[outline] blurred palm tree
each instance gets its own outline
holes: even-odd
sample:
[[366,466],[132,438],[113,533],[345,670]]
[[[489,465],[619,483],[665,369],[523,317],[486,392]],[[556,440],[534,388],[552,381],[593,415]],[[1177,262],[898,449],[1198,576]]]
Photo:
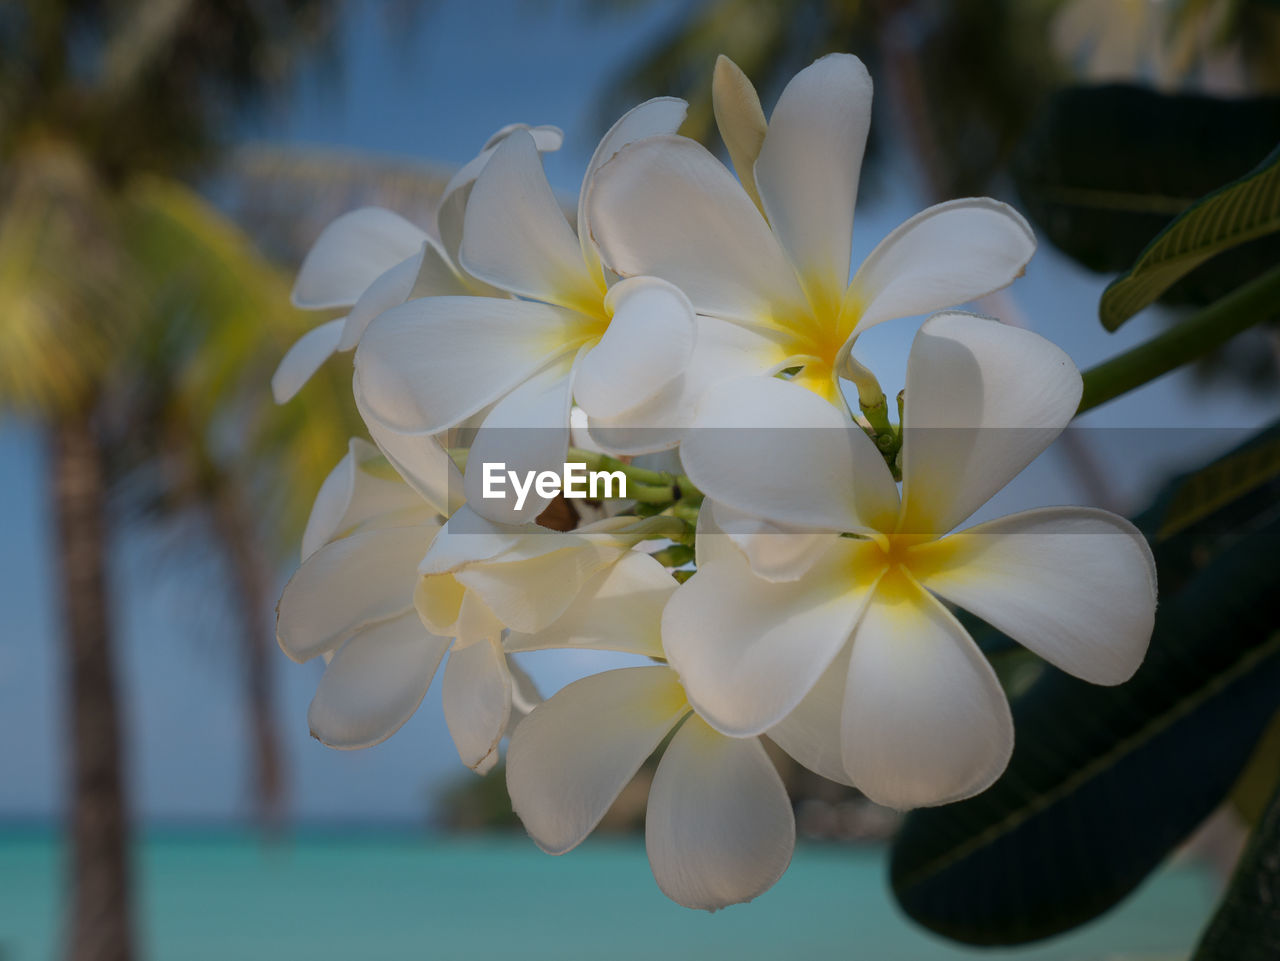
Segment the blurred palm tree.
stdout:
[[258,798],[271,811],[279,795],[279,764],[270,715],[268,672],[271,636],[266,616],[271,570],[262,537],[298,529],[300,500],[288,492],[312,489],[339,455],[356,421],[340,389],[309,391],[308,405],[272,408],[265,383],[284,348],[310,323],[287,308],[287,284],[231,222],[184,184],[217,156],[217,137],[242,109],[286,76],[290,54],[323,36],[333,3],[323,0],[10,0],[0,5],[0,405],[47,425],[64,629],[71,773],[70,844],[72,892],[66,938],[69,958],[121,961],[132,956],[128,831],[108,586],[108,536],[113,484],[159,516],[204,511],[227,560],[229,587],[240,609],[251,728],[255,733]]

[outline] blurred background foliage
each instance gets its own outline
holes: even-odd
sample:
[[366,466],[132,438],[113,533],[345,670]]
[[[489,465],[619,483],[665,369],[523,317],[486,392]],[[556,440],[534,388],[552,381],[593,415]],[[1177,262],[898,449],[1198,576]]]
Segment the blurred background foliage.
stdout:
[[[0,402],[8,413],[37,420],[48,433],[69,683],[74,891],[67,948],[76,961],[133,957],[127,830],[105,557],[111,527],[121,517],[180,528],[195,519],[225,560],[241,661],[259,817],[272,824],[284,789],[271,704],[273,578],[295,547],[310,496],[358,428],[342,363],[328,365],[294,403],[274,407],[265,384],[286,347],[315,322],[287,306],[290,273],[323,224],[348,208],[376,201],[427,224],[448,169],[290,147],[227,150],[241,121],[289,92],[300,56],[335,61],[339,0],[3,0],[0,4]],[[1280,1],[1255,0],[703,0],[686,4],[657,42],[623,65],[600,101],[600,128],[636,101],[671,93],[691,101],[687,132],[718,150],[710,102],[710,67],[721,52],[738,62],[770,104],[790,75],[827,51],[855,51],[867,61],[878,83],[867,189],[898,175],[904,151],[926,198],[1014,193],[1042,236],[1087,269],[1110,274],[1131,269],[1160,232],[1203,197],[1259,167],[1280,141]],[[893,848],[894,891],[908,914],[935,930],[970,943],[1016,944],[1078,924],[1120,900],[1218,807],[1230,798],[1258,829],[1198,958],[1253,960],[1252,945],[1280,945],[1276,918],[1259,892],[1275,891],[1277,748],[1276,480],[1280,467],[1274,430],[1170,485],[1138,522],[1155,542],[1162,580],[1162,613],[1151,658],[1131,685],[1104,691],[1060,676],[990,632],[982,639],[1013,691],[1020,742],[1009,772],[990,792],[962,804],[909,816]],[[1266,274],[1280,261],[1280,224],[1271,218],[1247,241],[1226,243],[1158,295],[1174,331]],[[1203,376],[1275,395],[1279,301],[1241,335],[1195,360]],[[451,794],[442,806],[457,827],[512,823],[499,775]],[[849,793],[793,770],[788,783],[799,803],[845,804]],[[585,16],[647,6],[648,0],[572,0]],[[387,16],[426,16],[432,5],[399,2]],[[632,827],[643,789],[614,818]]]

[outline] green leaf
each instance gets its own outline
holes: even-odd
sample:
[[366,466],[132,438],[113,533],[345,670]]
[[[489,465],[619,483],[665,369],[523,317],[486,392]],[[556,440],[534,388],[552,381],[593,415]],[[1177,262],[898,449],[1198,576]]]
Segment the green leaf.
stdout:
[[1205,932],[1192,961],[1271,961],[1280,955],[1280,788],[1273,795],[1261,822],[1255,830],[1220,906]]
[[[1280,98],[1228,100],[1196,95],[1168,95],[1137,87],[1112,85],[1068,88],[1058,92],[1046,104],[1016,152],[1011,171],[1022,203],[1041,235],[1089,269],[1111,273],[1129,269],[1149,243],[1175,217],[1200,198],[1252,169],[1280,140]],[[1280,236],[1254,240],[1228,257],[1208,263],[1164,293],[1163,302],[1203,305],[1213,302],[1280,260]]]
[[[992,788],[976,798],[910,814],[894,844],[891,863],[893,890],[905,912],[922,924],[949,937],[972,944],[1016,944],[1056,934],[1096,917],[1130,893],[1230,792],[1280,702],[1280,570],[1274,562],[1280,529],[1274,506],[1280,482],[1264,483],[1226,508],[1179,529],[1155,547],[1162,594],[1150,654],[1131,682],[1114,688],[1095,687],[1050,668],[1012,704],[1018,740],[1007,772]],[[1160,529],[1185,479],[1138,520],[1148,535]]]
[[1115,330],[1126,320],[1150,304],[1184,276],[1216,255],[1246,242],[1280,230],[1280,150],[1279,146],[1253,171],[1199,200],[1172,221],[1142,253],[1132,268],[1109,285],[1101,298],[1100,315],[1103,325],[1109,330]]

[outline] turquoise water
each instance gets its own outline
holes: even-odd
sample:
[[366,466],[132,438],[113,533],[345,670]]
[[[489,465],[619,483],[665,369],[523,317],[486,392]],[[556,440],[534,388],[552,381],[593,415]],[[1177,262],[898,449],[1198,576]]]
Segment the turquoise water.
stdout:
[[[954,947],[920,931],[895,910],[885,887],[883,853],[875,849],[802,845],[782,882],[755,902],[708,915],[675,907],[655,889],[640,841],[593,841],[561,858],[544,855],[523,837],[305,836],[264,846],[248,836],[220,834],[151,837],[141,845],[139,865],[147,957],[155,961],[400,961],[415,959],[522,961],[691,961],[837,958],[864,961],[941,961],[987,957],[1035,961],[1159,961],[1184,957],[1212,907],[1212,884],[1187,866],[1166,869],[1111,915],[1076,933],[1030,949],[986,953]],[[52,835],[0,833],[0,960],[43,961],[56,955],[61,851]]]

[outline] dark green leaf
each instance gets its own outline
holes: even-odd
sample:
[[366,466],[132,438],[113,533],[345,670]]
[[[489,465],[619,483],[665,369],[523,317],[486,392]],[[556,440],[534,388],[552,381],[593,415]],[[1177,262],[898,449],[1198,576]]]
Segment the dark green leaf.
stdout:
[[1216,255],[1246,242],[1280,230],[1280,148],[1276,148],[1256,169],[1196,202],[1172,221],[1143,252],[1132,268],[1109,285],[1101,298],[1100,315],[1103,325],[1109,330],[1115,330],[1126,320],[1154,301],[1182,277]]

